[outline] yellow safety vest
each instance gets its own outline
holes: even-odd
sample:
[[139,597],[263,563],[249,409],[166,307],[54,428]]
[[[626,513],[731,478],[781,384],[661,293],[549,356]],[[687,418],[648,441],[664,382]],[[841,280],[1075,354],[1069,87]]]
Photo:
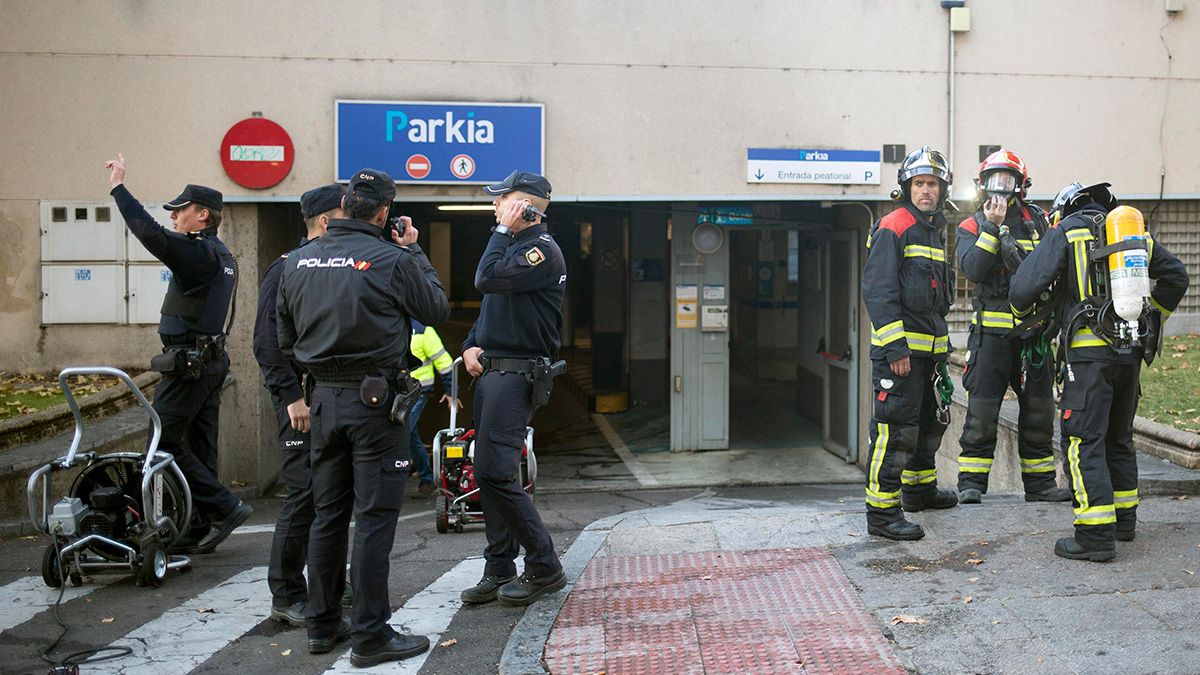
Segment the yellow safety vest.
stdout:
[[422,332],[414,331],[411,339],[409,348],[412,355],[421,361],[421,366],[411,372],[410,376],[418,380],[423,388],[432,388],[435,378],[434,371],[444,377],[448,376],[451,370],[453,360],[444,347],[440,337],[433,328],[426,326]]

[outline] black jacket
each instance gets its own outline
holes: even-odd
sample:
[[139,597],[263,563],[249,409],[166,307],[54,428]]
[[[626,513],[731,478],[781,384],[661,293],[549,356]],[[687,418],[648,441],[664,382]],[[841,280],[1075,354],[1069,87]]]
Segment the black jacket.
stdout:
[[521,231],[513,237],[493,233],[479,262],[475,278],[476,288],[484,294],[479,317],[463,343],[462,350],[479,346],[490,357],[556,357],[559,348],[562,323],[561,309],[566,286],[566,266],[561,250],[549,233],[545,224],[537,224]]
[[[287,405],[301,398],[303,394],[300,382],[300,374],[292,361],[279,347],[277,328],[276,305],[283,265],[289,254],[284,254],[273,261],[266,271],[260,285],[256,319],[253,335],[253,352],[262,372],[265,385],[278,400]],[[306,241],[301,241],[301,247]]]
[[[1011,272],[1002,259],[999,228],[987,220],[981,211],[961,222],[957,228],[956,255],[962,273],[974,284],[972,298],[973,310],[971,323],[983,332],[991,334],[1007,334],[1016,325],[1008,297]],[[1032,208],[1018,202],[1016,206],[1008,209],[1004,222],[1022,253],[1027,254],[1035,249],[1049,226],[1040,209]]]
[[876,226],[868,243],[870,250],[863,275],[862,287],[863,297],[872,325],[871,358],[892,362],[909,355],[944,360],[950,350],[946,319],[953,290],[953,273],[945,258],[946,220],[939,211],[930,218],[911,205],[905,205],[882,218]]
[[149,251],[172,272],[158,330],[165,344],[186,344],[201,335],[212,336],[222,334],[234,291],[236,263],[225,244],[216,236],[218,228],[213,227],[187,235],[168,230],[158,223],[133,196],[122,183],[111,191],[127,227]]
[[[1054,296],[1055,316],[1064,329],[1093,290],[1088,274],[1089,241],[1093,241],[1092,227],[1094,219],[1100,219],[1095,224],[1102,228],[1106,211],[1098,204],[1091,204],[1062,220],[1057,227],[1049,229],[1041,244],[1023,262],[1011,280],[1010,303],[1019,316],[1029,313],[1040,294],[1059,281]],[[1183,262],[1147,235],[1149,254],[1149,277],[1155,282],[1151,292],[1151,305],[1162,314],[1164,320],[1175,310],[1189,286],[1189,277]],[[1063,336],[1068,345],[1068,361],[1100,361],[1131,364],[1141,358],[1141,349],[1128,354],[1119,354],[1094,334],[1085,322],[1078,322],[1071,334]]]
[[277,301],[278,339],[282,352],[291,351],[296,362],[319,378],[353,378],[368,374],[393,372],[405,367],[410,330],[409,316],[431,326],[447,320],[450,310],[446,295],[435,270],[417,245],[402,248],[380,238],[381,228],[358,220],[332,220],[325,235],[293,251],[285,261]]

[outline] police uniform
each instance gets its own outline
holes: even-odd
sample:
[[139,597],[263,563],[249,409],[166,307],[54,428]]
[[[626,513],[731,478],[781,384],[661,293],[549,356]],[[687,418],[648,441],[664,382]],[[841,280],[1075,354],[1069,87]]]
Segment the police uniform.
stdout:
[[[475,439],[475,477],[479,485],[485,517],[485,579],[509,580],[516,575],[515,560],[520,546],[526,550],[524,578],[513,583],[527,582],[536,585],[562,576],[562,568],[549,534],[519,478],[519,466],[528,423],[533,411],[529,375],[534,358],[554,359],[559,349],[562,320],[561,308],[566,286],[566,265],[561,251],[543,223],[522,228],[514,237],[500,232],[493,234],[479,262],[475,277],[475,287],[484,294],[479,316],[463,344],[463,351],[476,347],[482,349],[483,374],[476,380],[474,397]],[[549,197],[549,184],[539,175],[514,172],[505,182],[485,188],[491,195],[515,190]],[[506,599],[502,587],[498,597]]]
[[[933,506],[938,492],[934,457],[947,426],[937,418],[937,402],[933,379],[937,364],[946,360],[950,347],[946,321],[954,279],[945,257],[946,222],[940,211],[930,216],[909,203],[880,219],[869,242],[870,251],[863,275],[863,297],[872,325],[871,350],[874,409],[869,434],[871,452],[867,478],[866,499],[868,525],[877,528],[903,520],[900,507],[914,511]],[[909,356],[911,373],[903,378],[891,372],[890,363]]]
[[1026,499],[1064,501],[1067,493],[1057,488],[1052,436],[1054,410],[1052,357],[1047,350],[1039,354],[1033,341],[1017,340],[1014,331],[1020,322],[1015,320],[1008,300],[1009,280],[1020,255],[1029,253],[1038,245],[1048,226],[1041,210],[1017,200],[1002,221],[1012,239],[1006,245],[1013,248],[1007,263],[1003,257],[1000,228],[987,220],[981,210],[958,225],[956,249],[959,267],[974,284],[972,300],[973,309],[963,385],[968,394],[968,406],[960,443],[958,488],[962,492],[973,489],[986,494],[995,451],[1000,408],[1009,385],[1018,395],[1018,452]]
[[[174,369],[164,373],[155,390],[153,406],[163,423],[159,449],[171,453],[187,480],[194,506],[193,529],[173,544],[176,549],[208,553],[251,513],[251,509],[219,482],[217,466],[220,390],[229,370],[229,359],[224,349],[225,323],[236,285],[236,260],[218,237],[216,226],[186,235],[168,230],[155,221],[122,183],[110,191],[129,230],[171,273],[158,330],[163,346],[163,357],[169,357],[181,350],[202,354],[202,369],[189,373]],[[182,209],[192,202],[219,213],[223,204],[220,192],[203,186],[188,185],[180,196],[165,205],[166,210]],[[210,530],[208,522],[218,525]]]
[[[268,569],[268,581],[273,603],[273,618],[293,622],[302,617],[303,604],[307,602],[307,587],[303,572],[306,562],[309,529],[315,517],[309,464],[310,432],[293,429],[287,407],[303,397],[300,372],[292,360],[279,348],[276,315],[276,303],[283,266],[289,254],[284,254],[272,262],[261,281],[253,339],[253,351],[272,399],[282,459],[281,476],[285,493],[274,531]],[[333,184],[307,191],[301,198],[301,214],[306,220],[340,207],[345,190],[340,184]],[[308,240],[303,238],[298,246],[302,247]]]
[[[389,420],[392,403],[405,375],[410,316],[432,325],[448,319],[449,306],[439,278],[419,246],[400,247],[382,239],[380,226],[356,219],[331,220],[326,234],[292,253],[284,263],[277,303],[279,343],[315,381],[310,401],[312,490],[317,515],[310,531],[308,554],[309,586],[307,620],[310,652],[328,651],[343,635],[339,597],[344,586],[348,528],[352,510],[356,524],[351,569],[355,597],[351,612],[352,658],[357,666],[359,655],[377,652],[401,637],[387,625],[391,615],[388,587],[389,558],[410,464],[407,429]],[[350,183],[352,193],[365,195],[384,205],[395,196],[394,180],[380,171],[361,170]]]
[[[1095,244],[1093,225],[1103,231],[1106,214],[1112,204],[1089,203],[1050,229],[1041,243],[1025,260],[1011,280],[1010,301],[1019,317],[1029,312],[1041,294],[1058,281],[1054,301],[1055,315],[1062,330],[1059,349],[1065,349],[1065,376],[1060,400],[1062,437],[1074,507],[1075,540],[1063,539],[1056,544],[1056,553],[1065,557],[1108,560],[1115,554],[1114,539],[1131,540],[1134,536],[1138,502],[1136,455],[1132,443],[1133,422],[1140,394],[1140,366],[1144,353],[1141,347],[1120,354],[1079,317],[1079,310],[1094,297],[1095,285],[1089,263],[1090,245]],[[1147,235],[1149,277],[1155,281],[1151,294],[1151,306],[1165,318],[1178,306],[1190,282],[1185,267],[1177,258]]]

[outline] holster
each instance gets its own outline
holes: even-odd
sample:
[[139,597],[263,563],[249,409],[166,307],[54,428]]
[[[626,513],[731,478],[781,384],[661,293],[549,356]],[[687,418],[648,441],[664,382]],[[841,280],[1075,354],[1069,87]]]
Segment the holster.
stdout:
[[408,371],[401,371],[395,378],[393,383],[396,391],[389,417],[392,422],[402,426],[406,425],[409,416],[413,408],[424,392],[419,382],[408,375]]
[[311,406],[312,402],[312,395],[315,385],[316,380],[311,373],[306,372],[301,375],[301,385],[303,394],[303,398],[306,406]]
[[546,357],[539,357],[533,361],[532,367],[527,376],[530,386],[531,405],[534,410],[544,405],[549,401],[552,391],[554,378],[562,374],[565,370],[565,361],[561,360],[553,363]]
[[203,350],[193,347],[179,345],[181,346],[166,346],[160,354],[152,358],[150,362],[150,370],[167,375],[173,375],[186,379],[198,379],[201,375],[207,362],[203,357]]

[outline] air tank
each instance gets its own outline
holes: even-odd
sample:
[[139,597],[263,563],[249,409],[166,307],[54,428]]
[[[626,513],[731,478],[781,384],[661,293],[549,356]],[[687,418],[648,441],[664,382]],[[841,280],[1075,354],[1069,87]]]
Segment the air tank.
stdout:
[[[1118,251],[1109,255],[1110,292],[1114,310],[1118,316],[1130,324],[1133,336],[1137,335],[1138,321],[1141,315],[1145,299],[1150,296],[1149,269],[1149,252],[1142,248]],[[1111,245],[1130,240],[1146,242],[1146,231],[1143,216],[1138,209],[1124,205],[1115,208],[1107,214],[1105,227],[1107,244]]]

